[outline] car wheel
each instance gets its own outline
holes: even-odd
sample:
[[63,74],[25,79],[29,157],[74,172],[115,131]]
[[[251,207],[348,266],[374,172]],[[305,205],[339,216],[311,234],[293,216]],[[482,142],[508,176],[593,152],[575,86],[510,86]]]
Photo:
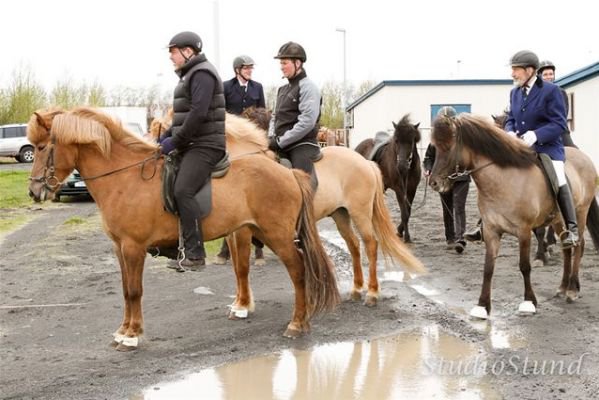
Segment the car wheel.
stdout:
[[18,160],[21,162],[29,163],[33,162],[34,158],[34,151],[33,147],[29,146],[26,146],[21,149],[19,153]]

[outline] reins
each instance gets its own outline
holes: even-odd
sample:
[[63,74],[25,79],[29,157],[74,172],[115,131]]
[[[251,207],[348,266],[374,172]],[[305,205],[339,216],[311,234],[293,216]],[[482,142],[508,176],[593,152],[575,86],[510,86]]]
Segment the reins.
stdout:
[[[142,165],[141,172],[141,176],[143,180],[151,180],[155,176],[157,169],[157,160],[163,157],[158,149],[153,155],[135,163],[128,165],[124,167],[91,177],[81,177],[81,179],[85,181],[89,181],[112,175],[121,172],[139,165]],[[154,167],[151,176],[147,177],[144,176],[144,169],[147,162],[154,160]]]

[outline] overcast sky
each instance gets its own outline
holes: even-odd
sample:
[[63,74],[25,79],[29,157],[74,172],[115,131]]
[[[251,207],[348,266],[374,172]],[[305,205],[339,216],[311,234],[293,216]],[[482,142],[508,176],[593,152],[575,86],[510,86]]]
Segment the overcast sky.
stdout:
[[521,49],[533,50],[543,59],[549,58],[558,66],[557,77],[561,76],[599,60],[599,45],[596,13],[590,10],[588,0],[548,1],[507,0],[495,1],[370,0],[366,1],[316,0],[287,1],[218,0],[218,24],[215,24],[215,1],[203,0],[152,1],[122,0],[83,1],[67,0],[19,0],[2,2],[2,21],[0,25],[0,87],[5,87],[16,69],[30,67],[38,81],[49,90],[59,79],[90,83],[96,80],[108,88],[118,85],[148,87],[158,83],[168,88],[177,82],[165,47],[171,37],[179,31],[193,30],[202,37],[206,56],[218,66],[223,80],[233,77],[231,62],[236,55],[248,54],[257,62],[253,78],[267,85],[282,83],[277,61],[272,59],[281,44],[292,39],[305,47],[309,59],[305,65],[309,75],[319,84],[329,80],[343,81],[343,35],[336,28],[346,29],[348,82],[356,84],[366,80],[443,79],[510,79],[508,61],[511,55]]

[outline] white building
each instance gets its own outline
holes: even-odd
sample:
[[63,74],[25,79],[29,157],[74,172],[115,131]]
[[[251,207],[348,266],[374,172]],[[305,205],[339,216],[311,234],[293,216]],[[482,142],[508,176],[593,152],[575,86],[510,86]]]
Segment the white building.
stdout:
[[570,99],[570,113],[568,119],[573,141],[581,150],[591,157],[597,169],[599,166],[599,62],[590,65],[573,72],[559,79],[554,82],[564,88],[569,95]]
[[430,140],[430,131],[431,123],[439,108],[448,105],[453,106],[459,113],[466,112],[487,116],[491,122],[491,116],[501,114],[509,104],[509,94],[513,84],[513,80],[392,80],[382,82],[348,106],[350,131],[349,136],[349,147],[354,148],[362,141],[369,138],[374,138],[375,133],[379,131],[393,132],[392,121],[396,122],[406,114],[410,112],[412,123],[419,123],[422,134],[422,140],[419,146],[422,155]]

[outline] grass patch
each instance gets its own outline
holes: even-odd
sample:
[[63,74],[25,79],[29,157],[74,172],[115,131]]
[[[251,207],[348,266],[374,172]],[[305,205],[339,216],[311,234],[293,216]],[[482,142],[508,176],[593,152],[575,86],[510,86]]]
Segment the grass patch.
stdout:
[[223,239],[218,239],[204,243],[205,247],[206,255],[209,256],[213,256],[219,253]]
[[73,216],[66,220],[63,224],[66,225],[78,225],[83,224],[87,222],[86,220],[82,218],[77,216]]
[[29,171],[0,171],[0,208],[18,208],[32,205],[32,201],[29,197],[28,192],[28,185]]
[[9,232],[14,230],[20,226],[24,225],[31,217],[25,214],[16,214],[5,212],[3,216],[0,219],[0,233],[5,232]]

